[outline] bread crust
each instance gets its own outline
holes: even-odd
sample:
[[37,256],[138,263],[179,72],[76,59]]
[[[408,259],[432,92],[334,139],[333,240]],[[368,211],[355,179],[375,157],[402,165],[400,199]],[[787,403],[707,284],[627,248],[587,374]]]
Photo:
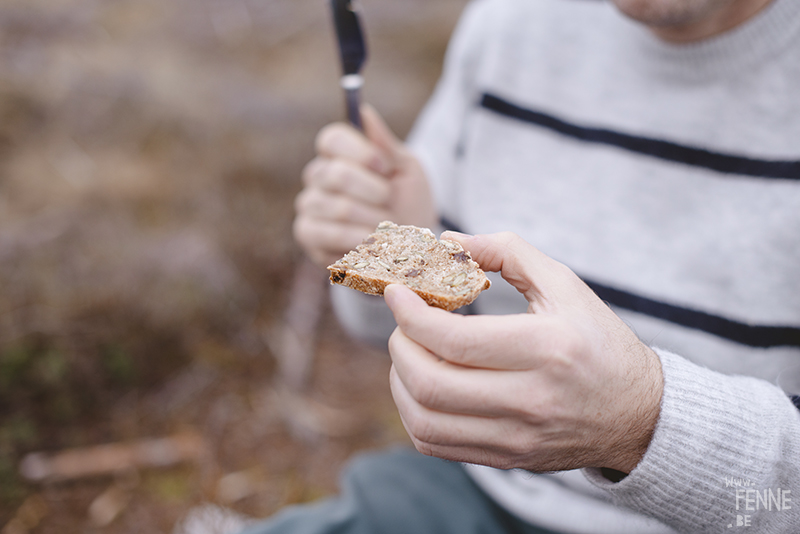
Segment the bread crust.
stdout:
[[438,241],[430,230],[413,226],[401,226],[385,220],[377,229],[352,251],[328,267],[331,283],[345,286],[372,295],[382,295],[387,286],[394,283],[406,285],[430,305],[450,311],[469,304],[484,290],[489,288],[491,284],[485,274],[467,252],[455,241]]

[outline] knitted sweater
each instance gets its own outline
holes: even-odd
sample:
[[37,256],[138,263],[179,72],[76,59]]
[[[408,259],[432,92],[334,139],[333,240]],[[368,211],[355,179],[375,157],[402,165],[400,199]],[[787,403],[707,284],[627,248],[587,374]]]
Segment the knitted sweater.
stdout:
[[[469,234],[513,231],[581,276],[660,356],[665,380],[660,417],[650,446],[638,467],[619,483],[610,482],[591,469],[544,475],[467,466],[475,481],[502,506],[531,523],[564,533],[590,534],[727,532],[730,527],[761,533],[800,532],[800,414],[787,395],[800,390],[800,1],[777,0],[743,26],[716,38],[689,45],[669,45],[619,13],[610,3],[584,0],[478,0],[469,5],[452,40],[441,81],[408,141],[427,171],[443,218]],[[335,290],[334,303],[343,323],[356,333],[387,336],[393,325],[380,300]],[[497,276],[492,287],[474,303],[477,313],[523,313],[527,303]]]

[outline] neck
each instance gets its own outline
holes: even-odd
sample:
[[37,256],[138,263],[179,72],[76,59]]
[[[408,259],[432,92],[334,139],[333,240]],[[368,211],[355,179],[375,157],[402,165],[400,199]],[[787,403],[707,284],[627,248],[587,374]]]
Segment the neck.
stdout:
[[654,24],[649,26],[652,32],[660,38],[668,42],[677,43],[687,43],[699,41],[722,34],[735,28],[753,17],[774,0],[734,0],[719,6],[710,8],[709,12],[691,20],[683,21],[679,23],[662,25]]

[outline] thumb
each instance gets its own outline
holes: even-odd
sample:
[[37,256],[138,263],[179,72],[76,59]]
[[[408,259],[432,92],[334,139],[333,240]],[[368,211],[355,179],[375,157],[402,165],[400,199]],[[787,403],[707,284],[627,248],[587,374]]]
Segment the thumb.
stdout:
[[444,232],[441,237],[459,242],[462,246],[481,267],[484,271],[500,272],[503,278],[524,295],[529,302],[540,301],[545,297],[545,290],[557,275],[559,263],[553,260],[512,232],[472,236],[455,232]]
[[392,131],[378,112],[370,104],[364,104],[361,108],[362,120],[366,137],[397,165],[404,152],[404,144]]

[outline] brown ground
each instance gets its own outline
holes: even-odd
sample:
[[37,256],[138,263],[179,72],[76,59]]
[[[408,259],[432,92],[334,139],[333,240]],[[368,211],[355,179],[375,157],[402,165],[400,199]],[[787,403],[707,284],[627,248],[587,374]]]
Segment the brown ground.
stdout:
[[[274,353],[299,253],[290,236],[293,196],[298,192],[300,168],[311,157],[315,131],[343,114],[338,83],[338,64],[327,9],[321,0],[0,0],[0,475],[0,527],[3,533],[167,532],[189,508],[202,502],[217,502],[249,515],[263,516],[288,503],[309,501],[335,491],[339,466],[356,450],[407,441],[387,388],[388,361],[382,351],[348,341],[325,307],[311,384],[305,400],[279,394]],[[448,35],[465,0],[362,0],[371,51],[365,94],[402,136],[433,87]],[[204,461],[166,470],[144,469],[111,477],[43,484],[27,483],[17,472],[24,454],[170,435],[183,430],[202,434],[211,452]],[[88,512],[91,504],[111,487],[117,492],[120,511],[109,525],[100,527]],[[221,480],[232,472],[249,481],[236,496]]]

